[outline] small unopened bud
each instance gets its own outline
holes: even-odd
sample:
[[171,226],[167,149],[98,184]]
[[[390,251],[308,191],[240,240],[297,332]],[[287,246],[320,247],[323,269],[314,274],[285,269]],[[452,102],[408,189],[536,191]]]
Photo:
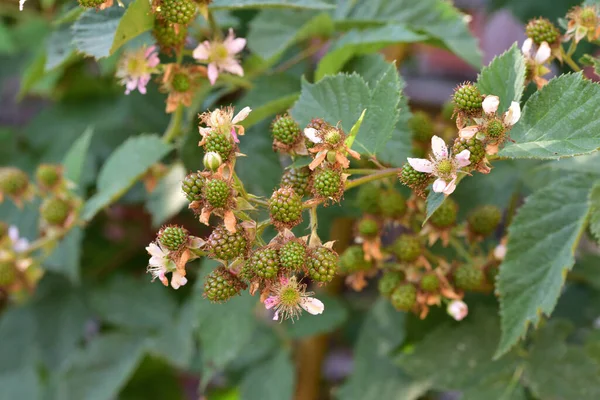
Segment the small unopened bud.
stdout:
[[223,162],[221,156],[216,152],[212,152],[212,151],[206,153],[203,160],[204,164],[204,166],[212,171],[215,171],[221,166]]
[[36,174],[36,178],[41,188],[46,190],[50,190],[54,188],[59,185],[62,179],[62,167],[56,165],[42,164],[37,169]]
[[465,318],[468,314],[468,308],[467,304],[460,300],[454,300],[448,304],[447,311],[448,314],[457,321],[460,321]]
[[45,200],[42,204],[40,208],[40,214],[44,222],[50,225],[59,226],[64,224],[72,210],[72,204],[68,201],[59,197],[50,197]]

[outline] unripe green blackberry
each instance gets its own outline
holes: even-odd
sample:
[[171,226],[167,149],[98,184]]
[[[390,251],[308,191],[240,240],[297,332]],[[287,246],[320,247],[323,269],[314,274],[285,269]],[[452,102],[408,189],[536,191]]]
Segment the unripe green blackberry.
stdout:
[[392,251],[399,261],[407,263],[413,262],[420,256],[422,251],[422,247],[421,243],[419,239],[416,235],[408,234],[402,234],[395,240],[392,246]]
[[458,154],[462,151],[469,150],[470,154],[469,159],[472,167],[476,165],[482,161],[486,154],[485,147],[481,141],[474,137],[469,139],[463,138],[457,138],[454,143],[453,148],[453,154]]
[[61,170],[59,166],[46,164],[41,164],[43,165],[39,165],[36,171],[36,178],[39,184],[42,188],[49,189],[55,187],[60,181],[62,177],[60,172]]
[[400,175],[399,174],[400,181],[411,188],[426,184],[430,179],[430,174],[425,173],[417,171],[408,163],[405,163],[402,167]]
[[50,197],[45,199],[40,208],[40,213],[43,220],[47,223],[51,225],[61,225],[65,222],[68,217],[71,210],[71,204],[67,200],[57,197]]
[[282,268],[293,272],[297,272],[304,268],[306,264],[307,258],[307,250],[305,246],[298,241],[294,240],[290,240],[279,248],[279,256],[280,264]]
[[319,246],[310,250],[308,260],[308,274],[312,280],[323,283],[330,282],[334,277],[336,273],[338,258],[339,258],[336,252],[323,246]]
[[373,264],[365,259],[365,254],[361,245],[352,245],[343,252],[339,258],[339,262],[340,268],[344,273],[349,274],[356,272],[369,270],[372,268]]
[[476,86],[470,83],[464,83],[456,88],[453,96],[453,100],[455,107],[459,110],[468,112],[477,111],[482,109],[482,103],[483,99],[481,94]]
[[8,286],[14,282],[16,278],[15,265],[8,259],[0,259],[0,287]]
[[379,233],[379,225],[375,219],[368,217],[363,217],[359,222],[357,228],[360,236],[369,238],[377,236]]
[[223,135],[215,131],[213,131],[207,135],[204,139],[204,148],[205,152],[215,152],[219,154],[223,160],[227,160],[231,154],[233,149],[233,145],[231,141],[227,135]]
[[240,292],[246,285],[230,272],[225,267],[221,266],[212,271],[207,277],[204,284],[204,296],[212,302],[223,302],[228,300]]
[[299,224],[302,220],[302,213],[303,209],[301,197],[291,188],[280,188],[274,192],[269,201],[270,218],[278,229],[287,228],[291,228]]
[[103,4],[106,0],[78,0],[80,5],[83,7],[88,8],[94,8],[98,7]]
[[504,124],[498,119],[493,119],[488,121],[483,130],[483,132],[486,136],[492,140],[502,138],[506,130]]
[[477,208],[471,212],[467,218],[468,222],[469,230],[479,236],[486,236],[494,232],[501,220],[502,216],[501,210],[497,207],[492,205],[485,205]]
[[416,302],[417,290],[413,284],[407,283],[399,286],[393,291],[391,295],[390,300],[392,304],[397,310],[406,311],[410,311],[414,306]]
[[435,292],[439,289],[440,283],[439,277],[434,274],[427,274],[422,277],[420,282],[420,286],[423,291],[431,293]]
[[186,197],[189,202],[201,200],[202,198],[202,190],[204,183],[204,178],[198,173],[191,173],[186,176],[182,182],[182,189]]
[[243,230],[238,228],[235,233],[229,232],[224,225],[218,225],[211,233],[207,241],[207,246],[212,256],[217,259],[229,261],[245,254],[248,248],[248,243]]
[[281,181],[281,187],[290,187],[301,197],[302,197],[310,193],[310,169],[307,167],[303,167],[301,168],[290,168],[284,171]]
[[190,77],[185,73],[178,72],[180,73],[175,73],[172,78],[171,83],[173,90],[174,90],[181,93],[186,92],[190,89],[191,85]]
[[224,180],[219,178],[213,178],[206,181],[204,187],[204,197],[210,206],[214,208],[222,208],[226,207],[229,200],[231,196],[231,190],[228,183]]
[[412,133],[413,140],[425,143],[429,143],[431,139],[434,134],[434,125],[432,120],[429,114],[423,111],[417,111],[413,113],[411,120],[409,120],[408,125]]
[[253,274],[263,279],[271,279],[276,277],[279,270],[279,258],[276,250],[270,247],[263,247],[254,251],[249,260],[247,266]]
[[389,297],[392,293],[400,284],[405,278],[405,274],[401,271],[386,271],[381,277],[378,283],[378,289],[381,294],[385,297]]
[[189,237],[189,232],[185,228],[174,225],[169,225],[161,229],[158,234],[158,239],[163,246],[172,251],[177,251],[182,249],[186,244]]
[[442,203],[434,213],[430,216],[429,222],[436,227],[441,229],[448,228],[454,225],[456,222],[458,210],[458,205],[452,198],[448,197]]
[[313,173],[312,191],[315,197],[338,199],[343,191],[342,184],[342,179],[341,172],[337,170],[327,169],[319,169]]
[[526,35],[533,40],[536,45],[541,45],[544,41],[549,44],[553,44],[558,41],[560,37],[560,33],[553,23],[547,19],[543,18],[537,18],[529,21],[526,27]]
[[164,50],[176,49],[182,47],[185,41],[188,29],[182,26],[178,26],[156,19],[152,33],[155,38],[158,45]]
[[271,126],[271,131],[274,139],[282,144],[290,146],[295,144],[301,139],[303,135],[300,128],[298,124],[292,117],[287,114],[277,117],[273,122]]
[[454,281],[457,287],[464,290],[477,290],[483,285],[485,276],[483,270],[480,269],[472,265],[460,265],[454,272]]
[[192,20],[196,13],[197,9],[196,4],[190,0],[163,0],[160,9],[159,15],[165,20],[172,23],[187,25]]
[[380,192],[379,202],[381,213],[384,217],[389,218],[400,218],[406,213],[407,209],[407,205],[404,196],[400,193],[394,190],[388,190]]
[[381,189],[377,186],[373,184],[367,184],[359,187],[356,200],[358,208],[362,211],[366,213],[375,214],[379,214],[381,210],[380,203],[380,199]]
[[26,173],[17,168],[9,167],[0,168],[0,193],[12,196],[18,196],[24,193],[28,189],[29,185],[29,179]]

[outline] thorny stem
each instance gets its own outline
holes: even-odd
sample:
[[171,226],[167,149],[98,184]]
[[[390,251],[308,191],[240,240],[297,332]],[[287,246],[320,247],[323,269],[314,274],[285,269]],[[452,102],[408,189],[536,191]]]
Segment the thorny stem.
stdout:
[[175,139],[176,137],[180,135],[181,131],[181,125],[183,114],[183,106],[180,104],[172,115],[168,126],[163,136],[163,140],[165,143],[169,143]]

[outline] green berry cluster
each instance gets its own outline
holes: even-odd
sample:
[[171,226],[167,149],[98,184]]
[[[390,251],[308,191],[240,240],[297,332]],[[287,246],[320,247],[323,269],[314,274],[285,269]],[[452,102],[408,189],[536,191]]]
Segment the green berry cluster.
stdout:
[[204,284],[204,296],[212,302],[223,302],[228,300],[239,293],[247,286],[234,275],[225,268],[226,267],[221,266],[212,271],[207,277]]
[[545,41],[549,44],[553,44],[558,41],[560,37],[560,33],[554,24],[547,19],[543,18],[538,18],[529,21],[526,27],[526,35],[533,40],[535,44],[540,45]]
[[379,204],[381,209],[381,213],[384,217],[393,219],[402,217],[406,214],[407,208],[406,200],[402,194],[395,190],[387,190],[381,192],[379,198]]
[[340,256],[339,261],[341,271],[347,274],[351,274],[355,272],[364,271],[370,270],[374,265],[369,261],[365,260],[365,254],[361,245],[352,245],[345,250]]
[[26,173],[16,168],[8,167],[0,168],[0,193],[2,193],[13,196],[17,196],[24,193],[29,186],[29,179]]
[[173,75],[171,82],[174,91],[181,93],[186,92],[190,89],[191,85],[191,81],[189,75],[182,72],[178,72]]
[[182,183],[182,189],[186,197],[189,202],[202,200],[202,189],[204,185],[204,178],[198,173],[189,173],[184,179]]
[[400,262],[409,263],[416,261],[422,252],[422,245],[420,239],[416,235],[410,234],[402,234],[396,239],[392,245],[391,249],[394,254]]
[[463,138],[457,138],[454,143],[453,148],[453,153],[458,155],[461,151],[468,150],[470,151],[469,159],[472,167],[478,164],[482,161],[486,154],[484,145],[481,141],[474,137],[473,137],[469,139]]
[[492,119],[488,121],[484,128],[484,132],[487,138],[491,139],[492,141],[500,139],[504,136],[506,129],[503,123],[498,119]]
[[60,171],[60,167],[53,165],[43,164],[37,167],[36,174],[36,178],[38,183],[42,188],[49,189],[54,187],[61,181],[62,177]]
[[377,221],[373,218],[369,217],[363,217],[358,223],[357,228],[359,235],[363,237],[369,238],[376,237],[379,233],[379,225]]
[[302,220],[302,213],[303,209],[301,197],[291,188],[284,188],[279,189],[274,192],[269,201],[269,208],[271,219],[277,228],[291,228],[299,224]]
[[158,238],[161,244],[168,249],[172,251],[177,251],[182,249],[185,245],[189,237],[189,232],[184,228],[175,225],[171,225],[163,228],[159,231]]
[[401,172],[399,176],[400,181],[410,188],[416,189],[424,186],[427,184],[431,177],[429,174],[417,171],[409,164],[405,163],[402,168]]
[[187,33],[187,29],[181,26],[176,26],[156,18],[152,32],[157,43],[163,51],[168,51],[182,47],[185,41]]
[[250,257],[245,267],[247,269],[246,276],[255,276],[262,279],[272,279],[276,277],[279,271],[279,259],[278,252],[273,247],[265,246],[255,250]]
[[160,9],[159,15],[165,20],[171,23],[186,25],[189,24],[196,14],[197,10],[196,4],[191,0],[163,0]]
[[424,143],[429,143],[431,139],[434,134],[434,123],[429,114],[423,111],[417,111],[413,113],[413,117],[409,120],[408,125],[412,133],[413,140]]
[[61,225],[65,222],[69,215],[72,207],[70,202],[64,199],[59,197],[53,196],[45,199],[40,208],[40,213],[43,220],[50,225]]
[[211,233],[207,241],[207,246],[211,254],[214,258],[227,261],[232,260],[238,257],[246,254],[248,247],[248,242],[244,232],[241,228],[236,229],[235,233],[229,232],[224,225],[218,225]]
[[455,107],[459,110],[467,112],[471,112],[481,110],[483,98],[476,86],[470,83],[464,83],[456,88],[454,93],[453,100]]
[[219,154],[223,160],[227,160],[230,156],[234,148],[233,144],[230,139],[229,135],[223,135],[218,132],[214,131],[207,135],[204,139],[204,148],[205,152],[215,152]]
[[452,226],[456,223],[458,211],[458,204],[451,198],[446,198],[434,213],[430,216],[429,222],[436,227],[441,229],[448,228]]
[[300,168],[290,168],[285,171],[282,176],[281,183],[281,187],[290,187],[301,197],[308,195],[310,192],[310,169],[307,167]]
[[458,267],[454,272],[454,282],[457,287],[464,290],[476,290],[480,288],[485,283],[485,278],[483,270],[472,265],[465,264]]
[[430,273],[425,275],[421,278],[420,285],[421,289],[426,292],[433,293],[437,291],[439,289],[440,283],[438,276],[433,273]]
[[341,171],[332,169],[319,169],[313,173],[312,180],[312,192],[315,197],[322,198],[330,198],[338,201],[343,192]]
[[357,205],[360,210],[366,213],[375,214],[379,214],[381,210],[380,205],[380,197],[381,189],[377,185],[373,184],[366,184],[359,187],[356,199]]
[[299,241],[295,240],[289,240],[279,248],[279,257],[281,268],[294,272],[298,272],[305,268],[307,260],[307,250],[305,245]]
[[473,233],[480,236],[487,236],[494,232],[501,220],[502,216],[501,210],[497,207],[492,205],[486,205],[479,207],[472,211],[467,218],[469,230]]
[[381,294],[386,297],[390,297],[396,288],[405,280],[405,276],[404,272],[400,271],[387,271],[383,274],[378,283],[378,289]]
[[393,306],[398,310],[405,311],[409,311],[413,308],[416,303],[417,294],[417,290],[415,286],[410,283],[405,283],[407,284],[402,284],[395,289],[391,294],[390,300]]
[[281,144],[289,146],[293,145],[299,141],[302,137],[302,133],[300,127],[296,121],[287,114],[277,117],[273,122],[271,126],[271,131],[274,139]]
[[203,189],[204,191],[204,197],[208,203],[212,208],[225,208],[232,195],[230,186],[225,180],[218,178],[213,178],[206,181]]
[[318,246],[320,247],[313,248],[309,251],[308,264],[308,274],[313,281],[324,283],[330,282],[334,277],[336,272],[339,255],[334,251],[323,246]]
[[94,8],[98,7],[103,4],[106,0],[78,0],[80,5],[83,7],[88,8]]

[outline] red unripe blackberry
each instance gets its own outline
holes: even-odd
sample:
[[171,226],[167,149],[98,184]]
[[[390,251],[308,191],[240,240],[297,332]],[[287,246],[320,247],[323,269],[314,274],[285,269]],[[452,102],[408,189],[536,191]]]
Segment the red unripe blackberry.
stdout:
[[308,274],[312,280],[323,283],[330,282],[334,277],[336,272],[338,260],[338,256],[336,252],[323,246],[320,246],[315,248],[310,249],[308,260]]
[[243,230],[238,228],[235,233],[229,232],[224,225],[218,225],[211,233],[207,241],[207,246],[212,256],[217,259],[229,261],[241,256],[245,255],[248,249],[248,243]]
[[237,294],[247,286],[230,272],[225,267],[221,266],[212,271],[207,277],[204,284],[204,297],[213,302],[223,302],[228,300]]
[[270,247],[263,247],[254,251],[251,256],[246,265],[250,272],[262,279],[272,279],[276,277],[279,270],[279,258],[276,250]]

